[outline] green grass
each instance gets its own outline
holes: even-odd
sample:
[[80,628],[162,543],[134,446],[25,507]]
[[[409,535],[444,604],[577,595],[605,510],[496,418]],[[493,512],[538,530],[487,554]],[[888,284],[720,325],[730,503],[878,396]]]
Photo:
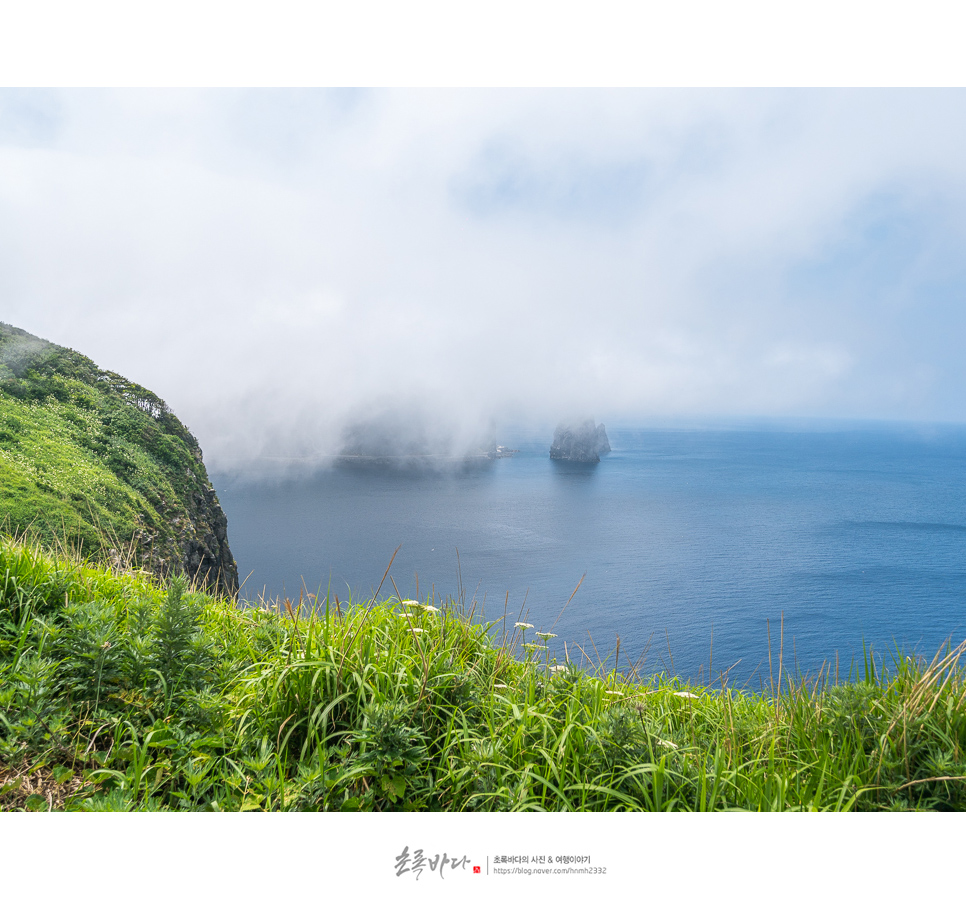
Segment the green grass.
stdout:
[[844,683],[783,675],[780,692],[759,694],[691,686],[664,676],[646,678],[554,660],[506,620],[485,625],[455,604],[383,603],[336,605],[311,595],[270,607],[242,607],[190,590],[181,579],[162,586],[143,575],[114,573],[3,538],[0,548],[0,805],[6,809],[134,810],[426,810],[455,811],[756,810],[960,810],[966,802],[963,648],[945,649],[931,662],[897,657],[888,670],[867,663],[866,673]]
[[0,511],[7,530],[33,534],[51,546],[58,538],[77,544],[85,553],[99,553],[106,558],[110,549],[131,544],[139,530],[166,529],[159,507],[178,502],[173,489],[162,475],[149,476],[152,460],[136,447],[119,440],[105,445],[120,457],[130,458],[133,482],[127,482],[104,462],[95,442],[103,427],[98,413],[48,399],[41,403],[23,403],[0,392]]

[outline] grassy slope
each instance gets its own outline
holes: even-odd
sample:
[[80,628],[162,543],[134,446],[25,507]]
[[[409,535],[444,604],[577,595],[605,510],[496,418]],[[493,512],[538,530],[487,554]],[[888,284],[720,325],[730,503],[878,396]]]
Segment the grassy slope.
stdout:
[[87,358],[0,323],[0,528],[11,533],[29,533],[50,547],[65,542],[98,559],[112,559],[134,547],[135,561],[153,568],[177,566],[177,520],[187,520],[187,496],[200,485],[208,485],[197,442],[157,396],[111,372],[102,371]]
[[593,675],[543,659],[539,641],[508,648],[493,638],[500,634],[448,606],[441,611],[402,602],[334,611],[312,597],[294,609],[245,609],[186,591],[178,580],[165,590],[141,576],[111,574],[0,539],[0,807],[33,809],[450,810],[962,809],[966,803],[964,681],[959,648],[933,664],[900,660],[892,673],[842,685],[787,683],[779,698],[685,687],[674,681],[637,681],[603,670]]

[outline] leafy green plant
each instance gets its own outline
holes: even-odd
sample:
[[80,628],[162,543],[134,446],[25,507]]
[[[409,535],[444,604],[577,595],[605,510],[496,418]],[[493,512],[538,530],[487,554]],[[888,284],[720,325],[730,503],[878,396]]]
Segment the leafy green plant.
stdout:
[[159,609],[152,624],[152,649],[149,661],[171,694],[183,689],[197,689],[201,684],[205,669],[211,662],[211,654],[199,621],[202,614],[201,598],[186,594],[187,584],[182,575],[171,580],[164,600]]
[[377,808],[402,804],[407,797],[428,791],[427,777],[422,768],[426,758],[425,737],[420,730],[410,725],[411,708],[397,702],[370,703],[364,711],[362,727],[348,735],[348,740],[360,746],[355,758],[356,778],[366,786],[367,799]]

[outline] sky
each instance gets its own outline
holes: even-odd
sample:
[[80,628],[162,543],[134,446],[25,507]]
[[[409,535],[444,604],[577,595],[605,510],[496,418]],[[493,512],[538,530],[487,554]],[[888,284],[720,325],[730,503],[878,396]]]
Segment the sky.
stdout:
[[478,442],[482,432],[513,424],[553,427],[561,418],[588,415],[611,426],[669,420],[776,417],[966,423],[966,141],[966,91],[955,89],[337,89],[0,89],[0,319],[76,351],[158,393],[200,440],[209,468],[244,468],[261,457],[325,456],[341,449],[347,427],[376,418],[426,427],[456,449]]

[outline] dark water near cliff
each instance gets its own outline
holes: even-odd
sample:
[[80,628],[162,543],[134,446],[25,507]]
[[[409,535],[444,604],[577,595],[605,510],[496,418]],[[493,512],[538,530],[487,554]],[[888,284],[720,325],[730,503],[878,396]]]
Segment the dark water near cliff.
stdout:
[[843,676],[851,660],[863,661],[863,641],[888,654],[899,646],[931,657],[944,641],[966,639],[966,428],[942,428],[930,432],[872,427],[836,432],[609,430],[614,451],[593,468],[555,463],[548,459],[549,436],[518,433],[519,455],[470,469],[395,470],[378,467],[329,468],[299,479],[246,480],[217,475],[214,482],[229,519],[229,538],[250,598],[263,591],[298,596],[303,580],[310,589],[368,601],[397,545],[392,574],[403,595],[421,594],[457,595],[457,549],[466,596],[483,603],[487,620],[503,616],[507,591],[513,624],[529,589],[522,618],[549,630],[583,574],[583,585],[553,629],[552,649],[561,656],[565,639],[573,658],[578,644],[594,659],[612,657],[619,634],[623,663],[644,657],[643,671],[666,669],[697,680],[735,665],[730,680],[756,688],[769,680],[767,620],[771,629],[773,667],[777,668],[780,617],[784,611],[784,662],[811,672],[838,655]]

